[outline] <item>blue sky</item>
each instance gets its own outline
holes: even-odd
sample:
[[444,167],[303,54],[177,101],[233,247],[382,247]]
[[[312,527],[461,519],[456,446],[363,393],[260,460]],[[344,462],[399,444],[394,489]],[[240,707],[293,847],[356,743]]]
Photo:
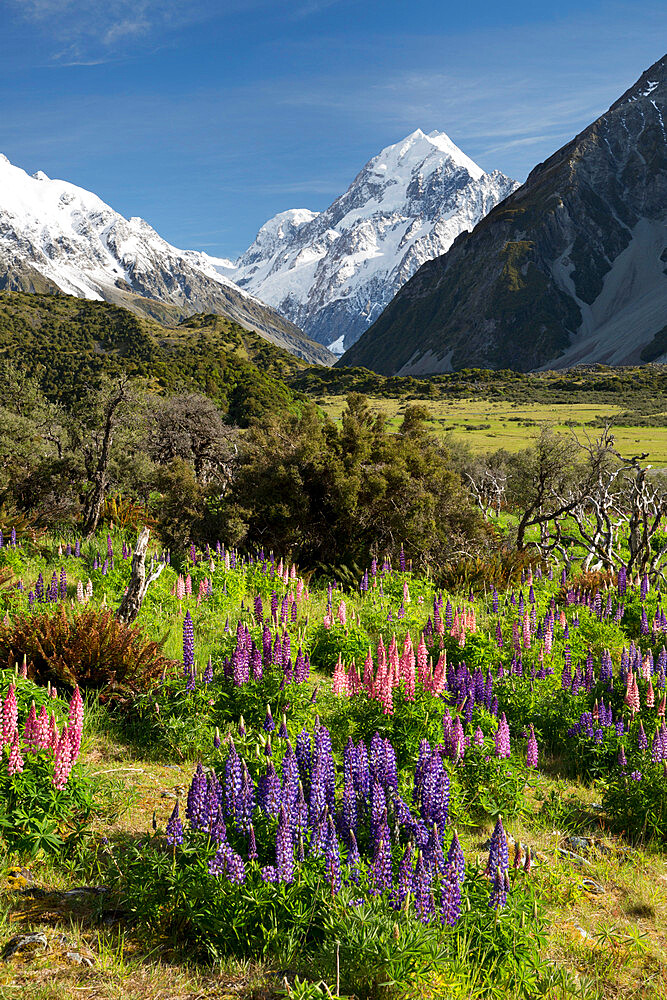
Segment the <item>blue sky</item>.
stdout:
[[373,154],[417,128],[443,130],[486,170],[497,168],[518,179],[609,106],[665,50],[667,8],[663,3],[563,1],[556,3],[425,0],[217,0],[0,0],[0,151],[31,173],[39,169],[91,189],[126,216],[141,215],[175,245],[233,257],[248,245],[265,219],[290,207],[325,208]]

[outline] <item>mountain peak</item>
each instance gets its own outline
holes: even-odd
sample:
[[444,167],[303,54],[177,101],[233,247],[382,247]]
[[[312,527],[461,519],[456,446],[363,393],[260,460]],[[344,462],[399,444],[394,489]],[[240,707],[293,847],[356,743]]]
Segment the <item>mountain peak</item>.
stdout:
[[489,176],[459,149],[445,132],[435,131],[428,135],[419,127],[403,139],[384,148],[367,162],[345,191],[322,213],[296,209],[279,213],[262,226],[254,242],[232,268],[220,267],[220,271],[282,312],[314,338],[341,351],[368,327],[395,293],[423,262],[445,251],[462,231],[472,229],[477,221],[515,188],[516,183],[497,171]]
[[604,114],[531,171],[525,183],[467,234],[460,236],[447,252],[423,265],[343,359],[345,364],[366,366],[384,374],[430,374],[468,367],[529,369],[560,368],[599,362],[614,365],[666,360],[667,270],[667,60],[665,56],[648,69]]
[[61,180],[53,180],[40,170],[31,176],[0,154],[0,288],[28,291],[60,291],[83,298],[109,301],[174,322],[195,312],[217,312],[311,362],[329,364],[334,359],[321,345],[310,342],[292,323],[224,277],[214,262],[202,254],[179,250],[164,240],[146,221],[136,216],[127,220],[91,192]]

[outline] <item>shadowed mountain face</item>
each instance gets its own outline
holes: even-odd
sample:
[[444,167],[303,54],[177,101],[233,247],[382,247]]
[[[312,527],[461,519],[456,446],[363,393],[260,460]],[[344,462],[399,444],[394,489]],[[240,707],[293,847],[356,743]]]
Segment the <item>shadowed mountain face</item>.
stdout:
[[463,153],[444,132],[427,135],[418,129],[402,141],[385,148],[364,166],[345,193],[319,214],[301,208],[281,213],[263,225],[253,244],[233,265],[221,263],[220,272],[281,311],[309,335],[340,353],[357,339],[381,313],[396,292],[424,262],[444,253],[462,231],[469,230],[518,185],[497,170],[487,174]]
[[470,232],[459,237],[446,254],[423,265],[391,302],[380,317],[338,363],[361,365],[385,374],[427,374],[469,367],[529,369],[566,367],[580,363],[599,362],[619,364],[667,360],[667,61],[663,56],[598,120],[531,172],[525,183],[493,210]]
[[126,307],[172,325],[195,313],[216,313],[251,330],[312,363],[329,364],[334,360],[330,353],[304,335],[293,323],[253,296],[239,289],[216,270],[213,259],[202,253],[180,250],[170,245],[141,218],[125,219],[92,193],[62,180],[52,180],[40,171],[31,177],[0,154],[0,289],[33,292],[63,292],[87,299],[103,300]]

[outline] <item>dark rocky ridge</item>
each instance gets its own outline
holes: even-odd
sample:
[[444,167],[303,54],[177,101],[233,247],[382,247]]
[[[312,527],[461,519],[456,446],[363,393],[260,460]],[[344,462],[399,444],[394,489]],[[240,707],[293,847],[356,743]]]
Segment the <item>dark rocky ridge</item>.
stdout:
[[531,172],[525,183],[480,221],[472,232],[460,235],[446,254],[423,265],[358,342],[345,353],[339,365],[361,365],[384,374],[425,374],[469,367],[530,369],[599,361],[617,365],[641,362],[643,352],[654,355],[650,360],[667,360],[667,353],[657,353],[667,314],[667,128],[667,57],[661,58],[597,120]]

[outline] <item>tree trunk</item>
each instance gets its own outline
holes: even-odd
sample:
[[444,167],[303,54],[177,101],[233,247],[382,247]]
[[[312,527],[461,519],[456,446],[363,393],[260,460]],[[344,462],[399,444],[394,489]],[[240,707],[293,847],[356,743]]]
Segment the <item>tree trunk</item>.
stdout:
[[150,535],[149,529],[145,526],[139,534],[132,561],[132,568],[131,575],[127,590],[115,615],[118,620],[126,624],[130,624],[137,618],[149,585],[158,578],[164,567],[163,563],[146,579],[145,559]]
[[96,531],[104,501],[107,484],[107,474],[110,461],[115,427],[117,421],[116,414],[118,408],[127,397],[127,381],[121,381],[115,393],[108,401],[106,408],[102,441],[93,478],[93,487],[87,506],[83,521],[83,532],[86,538],[90,538]]

